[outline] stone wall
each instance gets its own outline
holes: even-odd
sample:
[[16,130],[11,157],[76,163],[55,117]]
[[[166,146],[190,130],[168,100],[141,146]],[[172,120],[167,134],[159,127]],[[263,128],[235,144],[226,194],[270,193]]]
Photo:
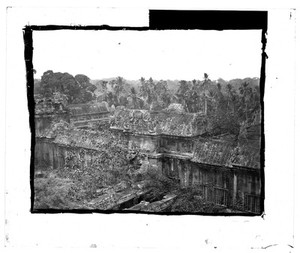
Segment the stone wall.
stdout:
[[187,159],[171,158],[164,158],[162,163],[163,173],[169,177],[179,181],[182,187],[186,187],[190,186],[199,187],[202,191],[203,196],[205,200],[222,206],[239,208],[239,209],[256,213],[260,213],[261,209],[260,205],[261,195],[261,174],[259,169],[248,169],[239,167],[231,168],[194,163]]
[[74,115],[70,114],[70,122],[74,123],[76,126],[76,122],[92,122],[101,121],[107,119],[109,119],[110,113],[111,112],[100,112],[96,113],[82,114]]
[[[135,147],[148,155],[150,164],[158,167],[163,174],[179,182],[182,187],[188,187],[193,185],[201,189],[205,200],[226,207],[236,207],[242,210],[251,212],[260,213],[261,183],[260,168],[250,168],[238,166],[214,165],[194,161],[193,157],[195,146],[194,138],[189,137],[158,135],[150,135],[134,134],[129,132],[115,131],[128,140],[128,144],[130,148]],[[213,162],[222,161],[219,157],[220,151],[218,147],[216,155],[213,149],[210,154],[214,158]],[[226,146],[226,150],[222,150],[225,154],[225,151],[232,152],[231,143]]]
[[[47,138],[36,138],[35,149],[35,159],[36,163],[42,163],[47,164],[56,170],[64,167],[66,160],[72,153],[72,157],[75,157],[73,164],[80,164],[82,168],[88,166],[92,163],[93,159],[95,159],[98,154],[97,150],[90,149],[77,147],[72,147],[65,145],[58,144],[53,142],[53,139]],[[81,160],[83,162],[77,162]],[[69,164],[72,166],[72,163]]]
[[[114,131],[116,137],[127,143],[129,149],[135,149],[147,155],[148,159],[150,165],[158,168],[161,173],[179,182],[183,188],[191,186],[199,187],[205,200],[226,207],[238,207],[240,210],[260,213],[261,209],[260,205],[261,195],[261,176],[259,168],[250,168],[235,166],[230,167],[226,166],[214,165],[193,161],[194,144],[193,139],[189,138],[169,136],[133,134],[125,131]],[[93,160],[97,155],[97,151],[89,148],[78,148],[55,143],[53,139],[45,138],[36,138],[35,157],[37,161],[45,161],[55,169],[62,168],[70,152],[74,153],[78,160],[82,161],[80,166],[89,166]]]
[[69,115],[66,113],[62,113],[58,114],[43,114],[35,115],[35,133],[37,136],[41,135],[44,131],[45,130],[50,127],[52,123],[58,121],[63,120],[67,122],[70,122]]

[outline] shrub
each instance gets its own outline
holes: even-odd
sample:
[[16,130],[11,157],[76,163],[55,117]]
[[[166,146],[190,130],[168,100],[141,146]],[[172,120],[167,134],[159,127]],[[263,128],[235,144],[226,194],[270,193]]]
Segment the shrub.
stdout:
[[49,172],[46,177],[42,178],[37,178],[34,180],[35,192],[35,196],[34,209],[58,209],[73,208],[76,206],[68,196],[71,188],[74,184],[71,179],[62,178],[58,178],[53,172]]

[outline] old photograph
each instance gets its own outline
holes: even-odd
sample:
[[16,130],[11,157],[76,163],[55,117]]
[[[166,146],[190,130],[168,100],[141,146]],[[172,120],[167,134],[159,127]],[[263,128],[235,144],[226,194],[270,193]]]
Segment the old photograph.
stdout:
[[262,107],[260,78],[262,58],[261,30],[229,30],[225,31],[183,30],[144,31],[104,30],[91,31],[75,30],[32,31],[34,80],[34,122],[35,130],[33,190],[33,211],[47,212],[52,210],[67,211],[81,210],[105,212],[159,213],[164,214],[261,215],[263,211],[263,176],[261,144],[262,136]]

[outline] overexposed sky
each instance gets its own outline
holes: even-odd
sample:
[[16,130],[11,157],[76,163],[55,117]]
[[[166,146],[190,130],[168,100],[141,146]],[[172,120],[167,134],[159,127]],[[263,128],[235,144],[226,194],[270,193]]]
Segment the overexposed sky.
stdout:
[[33,65],[37,72],[35,78],[40,78],[46,70],[57,72],[67,72],[73,75],[84,74],[93,79],[97,79],[121,76],[132,81],[141,77],[157,79],[183,79],[187,80],[198,79],[203,79],[203,74],[208,73],[210,78],[214,80],[220,78],[227,80],[235,78],[260,77],[261,57],[261,30],[242,30],[214,31],[192,30],[136,31],[79,31],[61,30],[57,31],[33,31]]

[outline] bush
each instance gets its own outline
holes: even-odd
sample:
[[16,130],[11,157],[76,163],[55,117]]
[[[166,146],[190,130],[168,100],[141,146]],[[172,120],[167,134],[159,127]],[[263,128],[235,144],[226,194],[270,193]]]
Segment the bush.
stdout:
[[198,188],[195,186],[191,186],[179,190],[177,193],[178,196],[175,201],[172,205],[171,210],[173,212],[186,212],[193,213],[191,212],[212,213],[216,213],[224,211],[224,207],[218,206],[213,203],[206,201],[203,196],[202,190]]
[[45,177],[41,178],[35,178],[34,182],[35,190],[35,194],[34,209],[60,209],[73,208],[77,205],[73,203],[72,199],[69,198],[69,194],[71,190],[71,188],[74,184],[71,179],[62,178],[58,178],[54,173],[50,172]]
[[154,195],[161,195],[169,193],[175,191],[176,191],[181,188],[180,187],[179,183],[163,175],[157,168],[153,167],[150,166],[146,172],[144,174],[143,179],[146,181],[145,186],[146,189],[150,189],[153,191]]

